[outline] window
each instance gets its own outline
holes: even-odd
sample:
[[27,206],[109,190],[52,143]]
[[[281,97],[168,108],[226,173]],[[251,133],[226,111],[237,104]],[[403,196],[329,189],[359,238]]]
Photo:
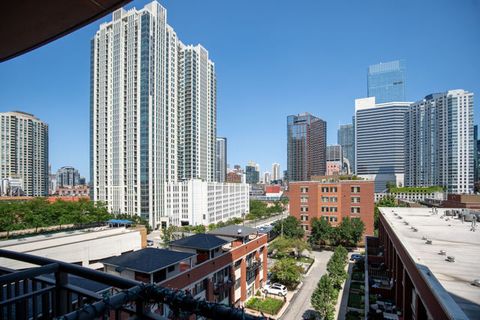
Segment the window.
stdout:
[[236,270],[237,269],[241,266],[241,261],[243,260],[239,259],[241,260],[236,261],[234,265],[234,269]]
[[331,187],[330,190],[330,192],[337,192],[337,187]]
[[360,186],[352,186],[351,188],[351,192],[354,193],[359,193],[360,191]]
[[308,207],[304,206],[303,205],[300,209],[301,212],[308,212]]
[[308,201],[308,196],[301,196],[300,202],[303,203],[307,203]]
[[338,212],[338,208],[336,207],[330,207],[329,210],[330,208],[330,212]]
[[360,203],[360,197],[356,196],[352,196],[354,197],[351,197],[351,203]]
[[359,214],[360,212],[360,207],[351,207],[351,213]]
[[329,212],[329,207],[323,207],[322,205],[321,210],[321,212]]
[[308,187],[301,187],[300,189],[301,193],[308,193],[308,189],[309,191]]
[[332,202],[336,203],[337,201],[337,197],[330,197],[330,202]]
[[173,272],[175,270],[175,266],[173,265],[168,267],[168,272]]
[[239,278],[235,280],[235,289],[236,291],[239,287],[240,289],[241,283],[241,278]]
[[329,202],[329,197],[323,196],[321,198],[322,203],[323,202]]
[[301,215],[301,221],[308,221],[308,215]]
[[322,187],[321,190],[323,192],[329,192],[329,188],[327,187]]
[[338,218],[334,216],[330,216],[329,219],[330,222],[337,222],[338,220]]

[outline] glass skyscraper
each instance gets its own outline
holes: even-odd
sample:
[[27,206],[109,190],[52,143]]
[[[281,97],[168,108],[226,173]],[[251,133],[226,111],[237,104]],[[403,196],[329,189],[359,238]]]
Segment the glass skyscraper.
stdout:
[[406,69],[404,60],[390,61],[392,62],[381,63],[369,66],[367,80],[367,93],[368,97],[375,97],[377,104],[389,102],[405,101],[405,97]]
[[341,145],[343,156],[343,158],[347,159],[349,163],[351,173],[355,170],[355,156],[354,143],[355,137],[354,132],[354,128],[353,124],[340,125],[337,134],[338,144]]
[[312,176],[324,175],[326,171],[326,133],[327,123],[324,121],[308,113],[304,113],[297,115],[292,115],[287,117],[287,155],[288,181],[306,181],[310,180]]
[[356,174],[370,179],[375,180],[375,192],[383,192],[386,188],[387,181],[399,185],[403,185],[404,179],[405,143],[405,115],[410,105],[410,102],[401,102],[376,104],[374,96],[369,98],[359,99],[355,99],[355,152]]

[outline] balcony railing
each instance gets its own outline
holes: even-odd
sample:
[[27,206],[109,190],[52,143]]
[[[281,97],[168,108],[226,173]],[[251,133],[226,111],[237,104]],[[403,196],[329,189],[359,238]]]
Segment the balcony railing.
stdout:
[[175,290],[131,280],[72,264],[41,257],[0,249],[0,258],[5,258],[32,264],[37,266],[19,271],[0,267],[0,319],[48,319],[55,318],[68,320],[83,319],[111,318],[116,319],[140,318],[145,319],[167,319],[156,313],[152,312],[158,305],[167,305],[172,312],[172,317],[195,315],[211,319],[244,319],[248,320],[259,319],[266,319],[245,314],[243,310],[205,301],[195,300],[192,295],[181,290]]
[[214,294],[218,295],[219,294],[232,287],[233,285],[233,281],[229,280],[228,280],[224,282],[215,283],[214,286],[213,290]]
[[262,262],[259,260],[254,259],[253,261],[252,259],[252,262],[247,264],[247,271],[252,271],[257,269],[260,268]]

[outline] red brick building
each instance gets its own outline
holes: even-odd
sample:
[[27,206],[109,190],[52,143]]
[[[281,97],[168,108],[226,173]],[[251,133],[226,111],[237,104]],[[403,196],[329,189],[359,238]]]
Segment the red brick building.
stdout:
[[365,225],[365,235],[373,235],[374,229],[374,182],[363,180],[341,180],[336,177],[317,177],[314,181],[290,182],[288,197],[289,195],[290,214],[298,219],[301,223],[304,229],[308,234],[311,228],[311,219],[324,217],[334,226],[339,225],[344,217],[356,218],[360,218]]
[[[106,272],[149,283],[156,283],[166,287],[189,291],[197,299],[204,299],[208,301],[240,306],[265,285],[267,278],[267,235],[258,233],[256,229],[235,225],[217,229],[207,234],[198,234],[182,239],[171,242],[169,250],[153,248],[148,248],[107,259],[102,261]],[[168,314],[168,310],[161,309],[156,313]]]

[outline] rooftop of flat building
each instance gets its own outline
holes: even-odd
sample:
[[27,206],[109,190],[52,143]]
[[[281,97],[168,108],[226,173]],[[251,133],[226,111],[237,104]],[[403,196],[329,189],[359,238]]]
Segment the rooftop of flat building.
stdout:
[[152,273],[172,265],[179,263],[196,255],[197,254],[170,250],[154,248],[146,248],[140,250],[127,253],[117,256],[105,259],[101,261],[104,265],[111,265],[123,269],[127,269],[145,273]]
[[178,247],[195,249],[200,250],[211,250],[222,246],[230,243],[235,240],[234,238],[222,237],[217,235],[204,233],[200,233],[194,235],[177,240],[171,242],[170,246]]
[[[480,225],[477,225],[476,231],[472,231],[472,222],[467,222],[457,217],[445,215],[446,211],[456,209],[438,209],[437,214],[430,208],[384,208],[379,208],[386,220],[419,269],[421,274],[441,303],[450,314],[452,319],[480,319],[480,287],[472,285],[473,280],[480,279]],[[454,258],[454,262],[449,262],[448,257]]]
[[211,234],[222,236],[232,237],[236,238],[241,237],[241,238],[246,237],[253,234],[257,234],[258,230],[257,229],[241,225],[230,225],[224,227],[215,229],[208,232]]

